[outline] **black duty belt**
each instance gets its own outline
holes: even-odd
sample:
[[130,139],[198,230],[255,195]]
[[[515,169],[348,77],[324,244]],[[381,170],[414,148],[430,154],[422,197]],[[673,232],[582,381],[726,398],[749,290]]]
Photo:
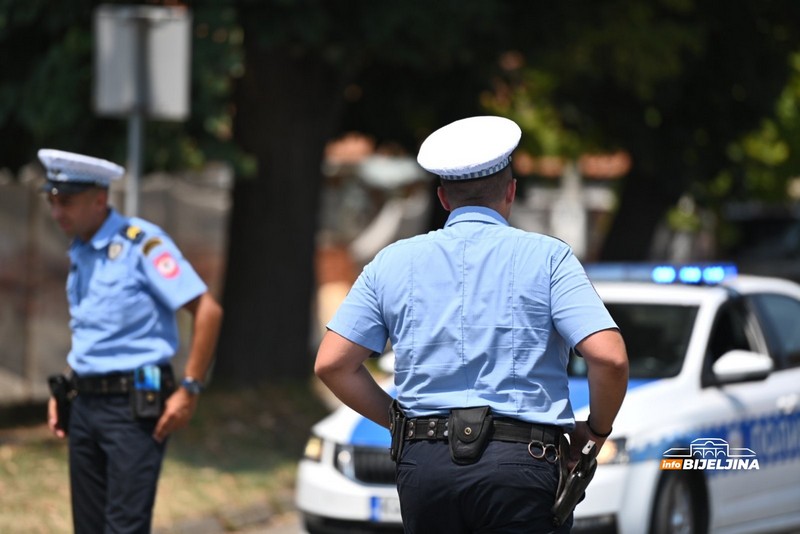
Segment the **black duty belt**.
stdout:
[[[564,432],[559,426],[530,423],[510,418],[494,418],[491,440],[526,443],[537,442],[558,446]],[[430,417],[428,418],[414,418],[406,421],[404,439],[408,441],[421,440],[448,440],[448,417]]]
[[[100,375],[88,375],[82,376],[74,375],[72,378],[74,386],[78,393],[101,395],[128,394],[134,389],[134,373],[132,372],[117,372]],[[165,390],[170,390],[174,389],[174,380],[171,366],[170,365],[159,366],[161,370],[161,387]]]

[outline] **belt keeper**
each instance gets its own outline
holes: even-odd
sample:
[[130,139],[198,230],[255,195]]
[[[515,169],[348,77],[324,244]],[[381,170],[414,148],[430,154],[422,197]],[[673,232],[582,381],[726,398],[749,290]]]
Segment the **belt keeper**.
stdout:
[[435,437],[437,424],[435,420],[431,420],[428,424],[427,436],[432,438]]

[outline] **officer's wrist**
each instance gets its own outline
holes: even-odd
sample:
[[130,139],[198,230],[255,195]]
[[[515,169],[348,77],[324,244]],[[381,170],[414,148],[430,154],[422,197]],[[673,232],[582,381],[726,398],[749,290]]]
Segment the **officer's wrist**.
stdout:
[[613,427],[609,429],[607,433],[599,432],[592,426],[591,421],[591,416],[590,413],[587,417],[586,423],[590,433],[597,437],[602,438],[607,438],[612,433]]
[[201,382],[191,376],[187,376],[182,379],[180,386],[190,394],[193,395],[198,395],[202,392],[203,386]]

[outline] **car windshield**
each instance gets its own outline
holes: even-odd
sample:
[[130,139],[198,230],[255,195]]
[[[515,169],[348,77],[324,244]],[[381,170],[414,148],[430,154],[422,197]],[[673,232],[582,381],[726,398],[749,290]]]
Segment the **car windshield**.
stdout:
[[[697,306],[626,303],[607,303],[606,307],[619,327],[625,342],[630,364],[630,378],[640,379],[672,377],[678,374],[682,366],[697,311]],[[586,365],[583,359],[572,353],[570,360],[570,376],[586,376]]]

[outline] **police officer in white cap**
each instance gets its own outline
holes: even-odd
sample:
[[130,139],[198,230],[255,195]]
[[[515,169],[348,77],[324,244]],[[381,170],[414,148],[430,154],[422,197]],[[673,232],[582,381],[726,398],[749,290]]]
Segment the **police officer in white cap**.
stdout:
[[[48,408],[48,426],[58,437],[68,437],[73,522],[76,533],[127,532],[150,533],[157,484],[168,435],[187,424],[195,410],[202,383],[211,363],[222,316],[221,307],[166,233],[143,219],[125,217],[108,205],[109,182],[120,178],[125,169],[109,161],[59,150],[43,149],[37,153],[48,175],[44,188],[53,218],[72,240],[69,252],[71,266],[67,282],[67,294],[71,318],[72,344],[67,359],[70,370],[67,377],[51,376],[55,394]],[[183,307],[193,316],[193,334],[187,363],[180,381],[174,377],[170,361],[179,347],[176,311]]]
[[[522,135],[518,125],[503,117],[483,116],[459,120],[432,133],[421,146],[417,159],[421,166],[440,177],[439,200],[450,215],[443,229],[388,245],[366,266],[328,327],[317,356],[315,372],[344,403],[379,424],[393,428],[392,454],[397,456],[397,481],[405,530],[410,533],[523,532],[569,532],[572,517],[556,528],[552,512],[562,464],[576,462],[580,450],[591,438],[601,447],[609,433],[626,391],[628,363],[624,344],[615,324],[567,244],[553,238],[512,228],[507,222],[517,190],[509,160]],[[591,417],[576,423],[569,401],[566,365],[571,346],[585,358],[589,371]],[[362,363],[372,354],[383,351],[388,339],[395,352],[396,403],[376,383]],[[571,448],[563,440],[565,432],[570,434]]]

